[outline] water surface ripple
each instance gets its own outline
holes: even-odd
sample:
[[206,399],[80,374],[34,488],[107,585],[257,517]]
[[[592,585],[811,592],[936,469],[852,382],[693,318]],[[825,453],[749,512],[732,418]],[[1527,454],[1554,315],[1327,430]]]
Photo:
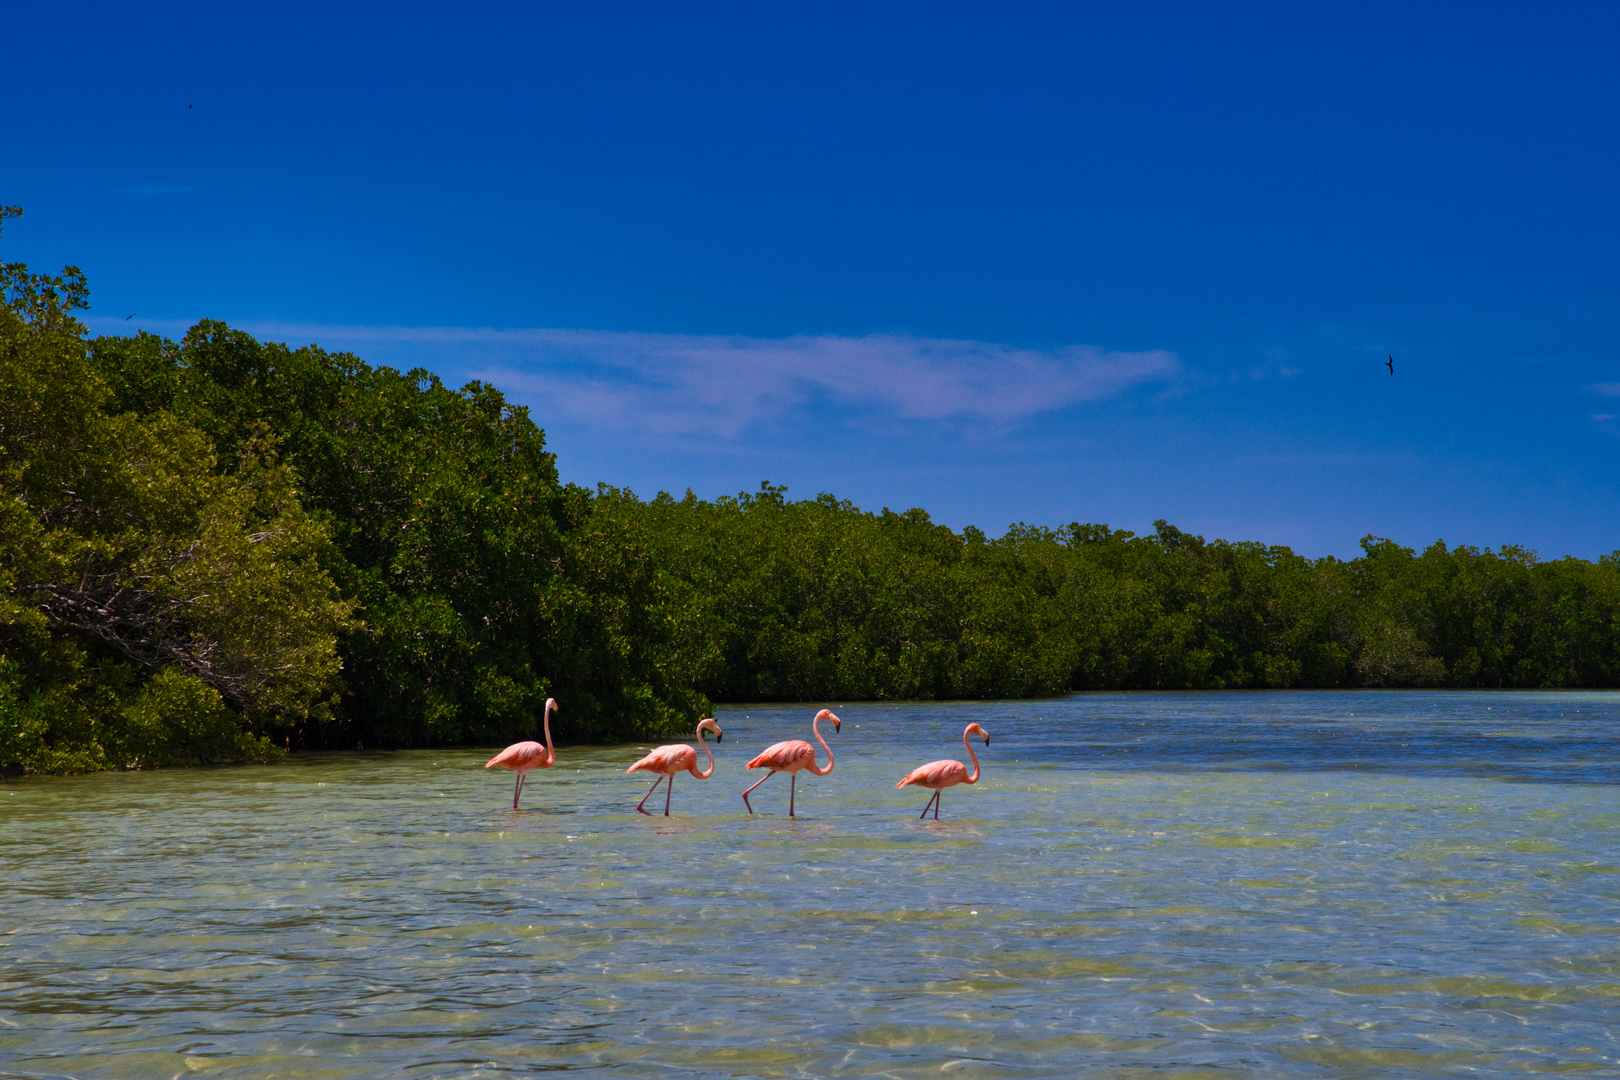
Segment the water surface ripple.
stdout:
[[[1081,695],[1037,702],[842,706],[835,773],[799,783],[799,820],[786,819],[787,780],[770,780],[742,814],[743,761],[773,740],[807,736],[811,707],[726,708],[716,779],[677,781],[671,819],[630,813],[651,779],[621,774],[640,747],[565,748],[555,770],[530,776],[521,813],[510,811],[511,777],[481,771],[487,750],[303,755],[274,766],[11,780],[0,784],[0,1074],[9,1077],[487,1077],[585,1069],[629,1077],[1485,1077],[1583,1071],[1620,1076],[1620,695],[1607,693],[1366,693]],[[928,793],[892,786],[914,764],[962,753],[960,731],[972,719],[992,731],[981,785],[947,790],[939,822],[915,820]]]

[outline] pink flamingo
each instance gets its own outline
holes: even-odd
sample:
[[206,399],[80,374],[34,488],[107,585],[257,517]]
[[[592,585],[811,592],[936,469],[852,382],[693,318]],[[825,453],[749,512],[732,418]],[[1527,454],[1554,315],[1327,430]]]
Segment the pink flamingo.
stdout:
[[802,770],[807,770],[814,775],[823,776],[832,772],[835,762],[832,752],[819,732],[819,721],[825,717],[834,723],[835,732],[841,730],[841,721],[830,710],[823,708],[815,716],[812,724],[814,736],[828,756],[826,768],[819,768],[816,764],[814,747],[802,740],[791,740],[775,743],[748,763],[746,769],[765,768],[770,770],[763,778],[744,791],[742,796],[749,813],[753,813],[748,797],[751,792],[779,771],[788,771],[792,777],[790,792],[790,817],[794,816],[797,774]]
[[973,761],[973,771],[970,776],[965,765],[955,759],[944,759],[928,763],[911,771],[896,785],[897,789],[913,784],[933,790],[934,794],[918,819],[926,817],[930,806],[934,809],[935,819],[938,820],[940,796],[944,788],[963,783],[975,784],[980,778],[980,765],[969,741],[969,736],[975,734],[983,737],[985,745],[989,746],[990,736],[978,723],[970,723],[963,732],[963,743]]
[[696,751],[687,744],[675,744],[660,746],[629,767],[625,772],[650,771],[660,774],[659,778],[637,806],[638,812],[652,816],[644,808],[644,804],[659,785],[667,780],[665,817],[669,814],[674,775],[681,771],[689,771],[696,779],[709,779],[715,772],[715,760],[704,738],[705,730],[713,730],[717,743],[723,740],[723,732],[713,718],[704,718],[697,724],[696,735],[709,763],[707,771],[699,772],[696,763]]
[[517,772],[517,777],[514,792],[513,809],[517,811],[519,799],[526,774],[532,769],[550,767],[556,762],[549,725],[549,716],[559,708],[554,698],[548,698],[545,703],[544,716],[545,746],[533,741],[519,742],[508,747],[487,762],[485,768],[500,767]]

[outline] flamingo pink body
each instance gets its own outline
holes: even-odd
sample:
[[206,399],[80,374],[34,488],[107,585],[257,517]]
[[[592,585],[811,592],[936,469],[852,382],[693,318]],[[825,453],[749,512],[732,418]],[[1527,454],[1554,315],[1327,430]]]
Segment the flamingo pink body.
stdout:
[[649,771],[668,776],[683,771],[690,771],[699,779],[706,779],[711,773],[698,773],[697,768],[697,754],[689,744],[673,744],[659,747],[646,755],[628,768],[626,772],[641,771]]
[[976,775],[970,775],[968,769],[962,762],[954,759],[942,759],[916,768],[897,784],[897,788],[909,785],[921,786],[935,791],[962,783],[976,783]]
[[514,790],[513,809],[517,810],[522,787],[527,773],[536,768],[549,768],[555,763],[555,757],[549,725],[549,717],[558,707],[554,699],[548,698],[545,705],[544,722],[545,745],[532,741],[524,741],[509,746],[487,762],[484,768],[499,767],[518,773]]
[[625,772],[648,771],[659,774],[660,778],[646,794],[636,809],[645,815],[644,804],[659,784],[667,780],[665,817],[669,814],[674,775],[686,770],[698,779],[708,779],[714,774],[715,764],[712,752],[708,749],[704,736],[706,730],[715,731],[718,742],[722,740],[723,732],[712,718],[705,718],[698,723],[696,735],[708,758],[709,763],[707,771],[698,771],[696,751],[688,744],[672,744],[658,747],[630,766]]
[[549,767],[554,762],[554,755],[548,755],[547,747],[535,741],[524,741],[510,746],[486,763],[486,768],[496,767],[525,772],[535,768]]
[[814,746],[804,740],[789,740],[774,744],[746,764],[747,769],[766,768],[767,775],[743,792],[743,799],[751,815],[752,809],[748,795],[777,772],[788,772],[792,778],[790,793],[790,817],[795,816],[796,780],[798,772],[805,771],[820,776],[829,774],[833,769],[835,762],[832,752],[819,732],[819,721],[825,717],[834,723],[835,731],[841,730],[841,721],[829,709],[821,709],[812,720],[813,734],[827,755],[828,763],[824,768],[817,766]]
[[973,761],[973,770],[971,774],[963,763],[954,759],[943,759],[920,766],[909,773],[896,785],[897,789],[910,785],[920,786],[936,792],[925,807],[921,816],[926,816],[930,807],[934,810],[936,821],[939,813],[939,794],[943,789],[963,783],[976,784],[980,776],[980,765],[969,741],[969,736],[975,734],[983,737],[985,744],[989,744],[989,734],[977,722],[968,725],[963,734],[964,745]]

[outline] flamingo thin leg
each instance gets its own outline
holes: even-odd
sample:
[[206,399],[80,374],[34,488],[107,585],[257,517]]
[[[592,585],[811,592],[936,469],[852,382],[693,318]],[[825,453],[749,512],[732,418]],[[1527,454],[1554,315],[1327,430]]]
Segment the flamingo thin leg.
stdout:
[[922,812],[919,816],[919,820],[926,818],[930,808],[932,808],[935,802],[939,797],[939,792],[936,791],[925,806]]
[[523,783],[525,777],[525,773],[519,772],[515,784],[514,793],[513,810],[516,811],[519,807],[519,800]]
[[936,793],[935,797],[934,818],[937,821],[939,817],[939,813],[940,809],[942,790]]
[[665,779],[661,774],[635,809],[639,812],[651,816],[650,812],[644,810],[644,803]]
[[771,777],[775,775],[775,770],[769,772],[759,781],[747,788],[742,794],[743,800],[748,808],[748,813],[753,814],[752,808],[748,798],[749,794]]
[[674,774],[671,774],[668,778],[666,789],[666,808],[663,816],[669,816],[670,812],[670,799],[672,794]]
[[790,794],[790,818],[796,816],[794,811],[796,791],[796,781],[797,773],[795,772],[791,775]]

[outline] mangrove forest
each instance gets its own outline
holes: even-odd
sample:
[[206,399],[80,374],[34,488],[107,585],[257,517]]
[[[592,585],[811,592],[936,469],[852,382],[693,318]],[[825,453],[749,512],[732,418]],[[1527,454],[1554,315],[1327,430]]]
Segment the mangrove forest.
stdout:
[[563,483],[531,412],[480,381],[452,389],[427,370],[399,371],[313,346],[293,349],[205,319],[176,341],[150,334],[93,337],[77,316],[90,297],[81,271],[41,274],[14,262],[0,271],[0,771],[56,772],[263,759],[297,748],[496,744],[534,735],[548,695],[564,703],[553,727],[564,742],[641,740],[685,732],[716,702],[1011,698],[1089,690],[1398,687],[1608,687],[1620,685],[1620,557],[1541,559],[1529,549],[1434,545],[1418,551],[1369,535],[1358,559],[1304,558],[1286,547],[1192,536],[1161,520],[1148,536],[1080,521],[1058,528],[1014,524],[999,536],[936,524],[923,509],[871,512],[828,494],[795,500],[779,485],[712,500]]

